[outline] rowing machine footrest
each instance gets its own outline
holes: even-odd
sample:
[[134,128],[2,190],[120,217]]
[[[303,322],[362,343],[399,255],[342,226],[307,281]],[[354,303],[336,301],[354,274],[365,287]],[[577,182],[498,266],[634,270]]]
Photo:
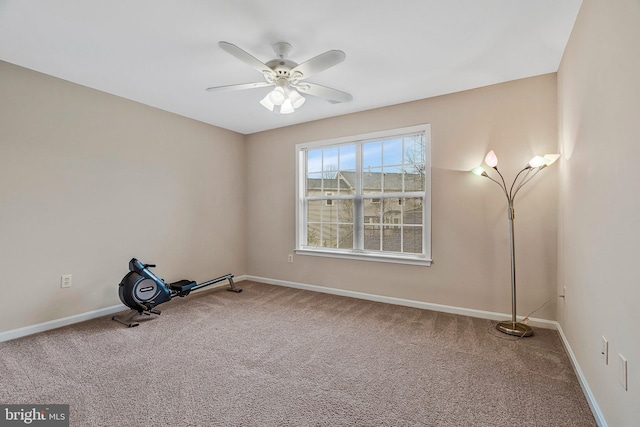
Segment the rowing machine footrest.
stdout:
[[175,282],[168,285],[170,289],[171,289],[178,292],[178,293],[182,293],[190,291],[193,287],[197,285],[198,284],[194,281],[186,280],[182,280]]

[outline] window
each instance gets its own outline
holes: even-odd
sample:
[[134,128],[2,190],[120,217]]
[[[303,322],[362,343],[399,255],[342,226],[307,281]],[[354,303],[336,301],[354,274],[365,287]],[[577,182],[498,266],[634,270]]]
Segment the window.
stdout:
[[[325,199],[325,205],[328,206],[332,206],[334,201],[330,198],[326,198],[328,199]],[[334,194],[330,192],[327,192],[326,194],[327,196],[331,196]]]
[[332,140],[298,144],[296,148],[297,160],[296,253],[417,264],[430,265],[430,128],[428,124],[414,127]]

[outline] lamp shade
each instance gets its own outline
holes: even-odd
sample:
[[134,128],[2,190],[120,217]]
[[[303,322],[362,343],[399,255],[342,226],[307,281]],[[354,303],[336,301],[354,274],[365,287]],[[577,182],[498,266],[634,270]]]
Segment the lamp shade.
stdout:
[[271,111],[273,111],[275,106],[273,102],[271,102],[270,98],[270,94],[267,94],[260,102],[260,104],[264,106],[266,108]]
[[472,173],[478,176],[482,176],[486,174],[486,173],[483,167],[481,166],[477,166],[471,170]]
[[546,162],[547,162],[545,158],[541,156],[535,156],[529,161],[528,166],[532,168],[536,168],[546,164]]
[[295,110],[290,99],[286,99],[283,103],[280,108],[280,113],[283,114],[289,114],[294,112]]
[[295,90],[291,90],[288,96],[292,104],[293,108],[297,109],[298,108],[302,106],[306,100],[303,96],[302,96]]
[[495,168],[496,167],[498,163],[498,159],[494,151],[492,149],[486,156],[484,160],[487,165],[493,168]]
[[286,99],[284,89],[281,87],[276,87],[270,92],[269,96],[269,100],[275,105],[282,105]]
[[549,166],[555,162],[560,156],[560,154],[545,154],[544,157],[546,165],[547,166]]

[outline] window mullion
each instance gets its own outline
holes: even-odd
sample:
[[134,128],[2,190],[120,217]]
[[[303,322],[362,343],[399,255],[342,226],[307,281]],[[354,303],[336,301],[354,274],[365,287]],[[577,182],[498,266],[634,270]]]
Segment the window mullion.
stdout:
[[354,250],[363,250],[364,246],[364,207],[362,193],[362,156],[363,144],[359,143],[356,147],[356,163],[355,186],[354,211],[353,213],[354,217]]

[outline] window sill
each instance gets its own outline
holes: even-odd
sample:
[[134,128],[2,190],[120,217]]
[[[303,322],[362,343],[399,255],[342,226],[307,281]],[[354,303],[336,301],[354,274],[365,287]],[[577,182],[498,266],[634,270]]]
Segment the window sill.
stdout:
[[295,253],[299,255],[304,255],[326,257],[366,261],[383,262],[392,263],[414,265],[427,266],[431,266],[433,260],[418,256],[389,254],[382,253],[378,254],[351,252],[335,250],[324,250],[304,248],[302,249],[295,249]]

